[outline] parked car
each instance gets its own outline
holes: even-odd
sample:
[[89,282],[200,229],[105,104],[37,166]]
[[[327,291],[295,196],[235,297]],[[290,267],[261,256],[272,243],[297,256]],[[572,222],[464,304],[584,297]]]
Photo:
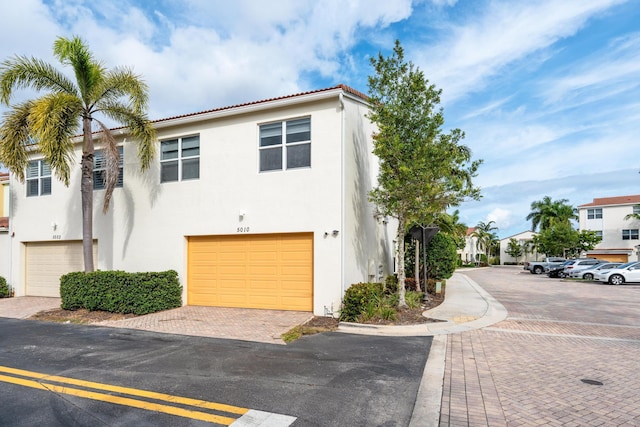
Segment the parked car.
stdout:
[[555,257],[549,257],[541,261],[533,261],[524,263],[524,270],[528,270],[533,274],[542,274],[548,266],[549,267],[556,266],[562,263],[567,260],[565,258]]
[[603,263],[608,261],[591,258],[579,258],[573,261],[576,261],[570,265],[566,265],[563,271],[564,277],[572,277],[572,273]]
[[603,273],[616,267],[622,264],[621,262],[605,262],[580,270],[572,271],[570,277],[583,279],[588,280],[594,280],[595,273]]
[[569,260],[557,265],[553,265],[545,267],[545,272],[549,278],[557,278],[559,277],[562,278],[564,277],[564,268],[569,265],[573,264],[576,260]]
[[600,281],[614,285],[620,285],[627,282],[640,282],[640,262],[636,261],[622,264],[615,268],[604,272],[601,274],[594,274],[594,280]]

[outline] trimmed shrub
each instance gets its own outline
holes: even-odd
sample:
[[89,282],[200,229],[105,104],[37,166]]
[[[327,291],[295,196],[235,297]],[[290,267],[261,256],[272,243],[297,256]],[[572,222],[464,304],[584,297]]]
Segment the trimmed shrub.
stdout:
[[342,308],[340,316],[340,321],[356,321],[361,313],[365,312],[367,305],[369,305],[370,310],[375,302],[379,301],[383,295],[383,283],[358,283],[350,286],[347,290],[343,299]]
[[9,287],[4,277],[0,276],[0,298],[5,298],[10,296],[10,292]]
[[61,307],[67,310],[76,310],[82,308],[92,311],[97,310],[123,314],[132,313],[140,315],[182,306],[182,287],[179,282],[177,272],[173,270],[163,272],[129,273],[122,271],[98,271],[89,273],[79,272],[70,273],[61,277],[60,293],[62,302]]
[[426,258],[428,274],[428,278],[445,279],[451,277],[457,265],[458,259],[457,250],[454,239],[443,233],[437,233],[426,247]]

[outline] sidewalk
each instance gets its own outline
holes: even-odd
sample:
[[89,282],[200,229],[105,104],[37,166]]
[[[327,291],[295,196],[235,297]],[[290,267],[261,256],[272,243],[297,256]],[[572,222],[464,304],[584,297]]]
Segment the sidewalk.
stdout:
[[411,420],[410,427],[430,427],[439,425],[445,370],[445,361],[447,345],[447,335],[478,329],[492,325],[507,318],[507,309],[469,278],[459,273],[455,273],[447,282],[445,300],[441,305],[424,313],[426,317],[443,320],[443,322],[404,326],[365,325],[352,323],[340,323],[339,332],[373,335],[398,336],[434,336],[423,374]]

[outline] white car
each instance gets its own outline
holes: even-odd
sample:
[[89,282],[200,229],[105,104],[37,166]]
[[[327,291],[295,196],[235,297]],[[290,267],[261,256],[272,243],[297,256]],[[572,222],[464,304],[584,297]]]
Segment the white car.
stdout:
[[627,282],[640,282],[640,262],[631,262],[622,264],[615,268],[601,273],[594,273],[594,280],[600,281],[615,285],[620,285]]
[[597,274],[604,274],[605,271],[608,271],[622,264],[623,263],[617,262],[612,262],[608,263],[604,263],[598,264],[582,270],[574,271],[571,273],[570,277],[583,279],[588,280],[594,280],[594,276]]

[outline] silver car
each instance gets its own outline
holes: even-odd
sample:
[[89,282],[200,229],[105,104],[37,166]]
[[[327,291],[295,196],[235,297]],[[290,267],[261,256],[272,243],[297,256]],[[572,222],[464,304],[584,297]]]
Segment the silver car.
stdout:
[[580,270],[574,271],[571,273],[571,277],[583,279],[588,280],[594,280],[595,274],[599,273],[603,273],[616,267],[622,264],[621,262],[611,262],[607,263],[597,264],[588,268]]
[[575,277],[572,273],[589,268],[602,263],[604,263],[607,261],[593,258],[580,258],[575,260],[573,264],[565,266],[563,273],[563,277]]

